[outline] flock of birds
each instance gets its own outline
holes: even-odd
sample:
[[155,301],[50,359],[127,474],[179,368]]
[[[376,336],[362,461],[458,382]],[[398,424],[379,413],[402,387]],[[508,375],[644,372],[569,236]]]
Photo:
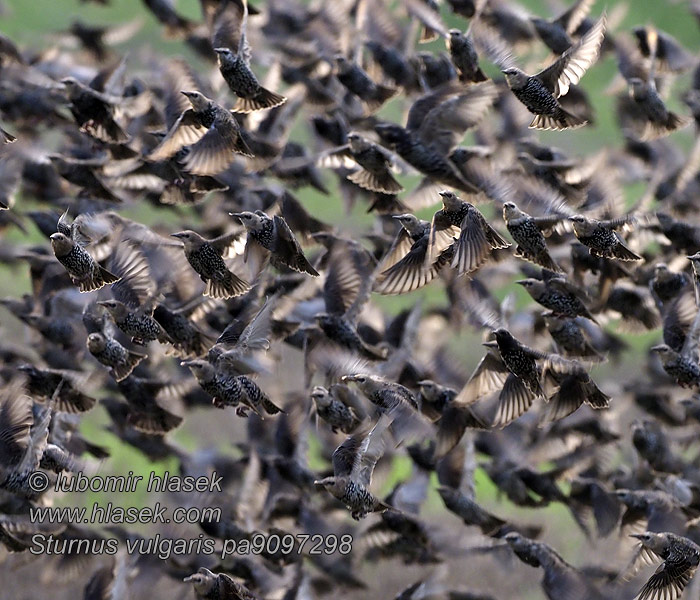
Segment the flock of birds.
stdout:
[[[109,417],[108,430],[152,461],[174,460],[182,475],[225,474],[225,493],[178,500],[223,505],[224,520],[196,524],[192,531],[222,542],[288,533],[354,536],[351,554],[273,553],[224,559],[195,553],[166,560],[120,554],[110,562],[76,552],[60,557],[52,577],[82,578],[85,600],[135,598],[136,581],[146,581],[151,599],[169,581],[168,597],[300,599],[385,594],[378,572],[364,580],[359,569],[386,561],[405,578],[400,600],[496,598],[509,575],[460,581],[460,561],[485,560],[541,568],[543,593],[552,600],[698,598],[693,576],[700,561],[700,472],[698,468],[700,292],[700,138],[684,149],[669,138],[678,129],[700,127],[700,68],[696,57],[652,23],[623,30],[620,8],[591,17],[592,0],[579,0],[551,19],[537,18],[509,0],[339,0],[334,2],[201,0],[201,22],[182,17],[169,0],[143,0],[149,15],[189,52],[190,60],[160,54],[146,46],[120,57],[113,44],[129,42],[140,22],[104,29],[78,22],[49,49],[24,48],[0,36],[0,218],[3,273],[29,272],[31,292],[0,301],[8,313],[0,343],[0,568],[13,569],[29,560],[36,532],[67,540],[135,537],[127,528],[31,522],[30,507],[52,504],[55,493],[32,490],[31,475],[39,469],[51,478],[110,464],[109,451],[79,428],[84,414],[101,406]],[[536,130],[574,130],[597,118],[580,81],[602,56],[619,66],[607,92],[615,95],[622,144],[579,157],[538,141]],[[548,543],[542,527],[509,517],[511,504],[534,511],[558,503],[564,505],[591,550],[606,545],[608,557],[590,553],[571,565]],[[474,480],[479,468],[507,501],[497,517],[477,502]],[[170,433],[197,413],[205,420],[198,449],[185,450]],[[309,187],[337,210],[337,222],[323,222],[294,194]],[[396,315],[380,297],[409,294],[426,286],[429,292]],[[399,456],[411,465],[386,496],[377,480],[390,477]],[[628,356],[638,363],[630,381],[612,375]],[[365,229],[339,216],[366,205]],[[233,419],[248,436],[215,438]],[[628,335],[653,331],[644,350]],[[441,504],[424,507],[436,480]],[[464,28],[448,29],[443,18],[451,11]],[[674,83],[690,72],[690,88],[675,91]],[[654,573],[638,574],[649,562],[659,566]],[[533,301],[512,293],[519,284]],[[700,16],[696,1],[687,14]]]

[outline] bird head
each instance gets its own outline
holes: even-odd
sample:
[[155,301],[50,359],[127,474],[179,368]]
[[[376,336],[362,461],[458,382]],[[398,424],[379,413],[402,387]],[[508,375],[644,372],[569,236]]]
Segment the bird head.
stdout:
[[194,243],[201,241],[202,238],[196,232],[189,230],[178,232],[171,234],[171,237],[174,237],[182,241],[185,247],[188,248]]
[[416,232],[419,225],[419,220],[415,215],[408,213],[397,215],[392,215],[392,218],[397,220],[408,233],[412,234]]
[[457,207],[461,204],[461,200],[456,194],[449,190],[443,190],[438,193],[442,199],[443,205],[447,208],[453,207]]
[[503,218],[507,221],[519,217],[522,213],[514,202],[506,202],[503,206]]
[[520,89],[524,87],[527,83],[529,76],[518,68],[511,67],[503,70],[502,72],[505,76],[508,86],[512,89]]
[[90,352],[100,352],[105,349],[106,343],[105,337],[100,332],[95,332],[88,335],[87,346]]
[[214,48],[215,53],[216,53],[219,64],[234,61],[236,57],[232,51],[228,48],[223,47]]
[[315,404],[320,407],[324,408],[330,405],[331,401],[330,395],[327,389],[322,386],[315,386],[311,393],[311,397]]
[[195,111],[202,111],[208,108],[210,101],[206,96],[197,91],[184,91],[184,90],[180,92],[186,96]]
[[240,221],[246,229],[254,229],[261,224],[262,219],[258,214],[248,211],[244,211],[239,213],[229,213],[229,215],[234,217],[240,220]]
[[528,279],[518,280],[515,283],[522,286],[528,291],[532,290],[533,291],[542,285],[542,282],[536,279],[532,278],[526,278]]
[[183,582],[192,583],[198,596],[203,597],[212,589],[216,581],[217,577],[213,572],[201,566],[198,571],[198,572],[183,579]]
[[117,318],[121,318],[127,313],[127,309],[125,305],[121,302],[114,300],[109,300],[105,301],[98,301],[97,305],[104,307],[113,317]]
[[180,365],[183,366],[188,367],[192,373],[196,376],[205,376],[210,373],[213,373],[213,367],[208,361],[200,359],[189,360],[181,361]]
[[52,248],[54,252],[58,256],[62,256],[68,253],[72,249],[73,245],[73,241],[69,237],[62,233],[56,232],[50,236]]

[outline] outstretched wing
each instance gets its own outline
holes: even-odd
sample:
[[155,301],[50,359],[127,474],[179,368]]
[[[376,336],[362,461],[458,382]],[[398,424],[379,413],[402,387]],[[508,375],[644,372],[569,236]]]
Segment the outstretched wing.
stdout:
[[580,40],[577,44],[568,49],[551,65],[539,73],[535,75],[556,98],[567,94],[571,85],[576,85],[588,69],[596,61],[604,37],[606,21],[604,14]]

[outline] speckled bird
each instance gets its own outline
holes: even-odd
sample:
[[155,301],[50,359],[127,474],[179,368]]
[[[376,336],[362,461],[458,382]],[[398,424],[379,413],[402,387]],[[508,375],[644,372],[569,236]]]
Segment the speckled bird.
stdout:
[[581,39],[577,44],[566,51],[553,64],[532,77],[516,67],[508,67],[503,70],[508,85],[514,94],[535,117],[530,124],[530,128],[559,130],[580,127],[586,124],[585,120],[564,110],[557,98],[566,95],[571,85],[577,84],[590,66],[596,61],[605,31],[605,17],[602,17]]
[[533,217],[518,208],[514,202],[506,202],[503,206],[503,216],[507,228],[517,245],[514,255],[532,262],[546,269],[557,272],[562,270],[550,256],[542,229],[548,229],[562,219],[561,217]]
[[226,573],[215,573],[204,567],[200,567],[197,572],[184,578],[183,582],[192,584],[197,598],[203,600],[258,600],[257,596],[251,592],[243,585],[237,582]]
[[187,230],[170,235],[182,241],[185,255],[189,263],[206,285],[204,295],[209,297],[225,299],[235,297],[245,293],[250,289],[248,284],[232,272],[223,260],[223,256],[227,251],[231,244],[238,236],[226,235],[211,240],[207,240],[194,231]]
[[483,216],[471,203],[464,201],[451,191],[441,191],[440,195],[442,199],[443,208],[434,214],[430,232],[430,246],[426,260],[431,263],[456,239],[452,266],[460,275],[472,272],[479,268],[488,258],[493,250],[506,248],[510,246],[486,220]]
[[539,304],[546,308],[550,309],[555,316],[574,318],[581,316],[595,322],[594,318],[579,296],[581,292],[577,289],[562,276],[546,276],[541,280],[529,278],[515,282],[523,286],[530,296]]
[[88,335],[87,342],[87,347],[91,354],[102,364],[110,368],[110,372],[116,381],[120,381],[128,376],[139,363],[146,358],[145,354],[129,350],[123,346],[115,339],[98,332],[95,332]]
[[135,309],[132,309],[122,302],[117,300],[107,300],[105,301],[99,301],[98,305],[103,306],[108,312],[119,329],[128,335],[132,337],[132,342],[139,345],[144,345],[149,342],[157,340],[162,343],[172,343],[172,339],[152,316],[152,311],[147,304]]
[[384,431],[391,421],[385,414],[372,429],[359,432],[349,437],[334,451],[332,459],[334,475],[313,482],[318,486],[326,490],[345,505],[350,511],[353,519],[360,520],[370,513],[388,510],[390,506],[376,497],[369,491],[373,470],[383,453],[384,445],[382,438]]
[[80,292],[89,292],[100,289],[105,286],[119,281],[120,277],[112,273],[103,267],[91,256],[89,252],[65,233],[57,232],[50,236],[52,249],[56,257],[65,268],[75,285],[79,287]]
[[268,257],[272,265],[279,268],[288,268],[298,272],[307,273],[315,277],[320,275],[309,262],[304,255],[300,245],[290,227],[282,216],[276,215],[272,218],[261,211],[252,212],[246,211],[244,212],[230,214],[240,220],[248,232],[244,256],[244,260],[249,263],[251,270],[256,276],[262,269]]
[[656,533],[647,531],[641,534],[631,534],[631,536],[639,540],[644,548],[664,560],[662,564],[640,590],[638,600],[674,600],[680,597],[694,575],[700,562],[700,546],[686,537],[667,532]]
[[612,258],[624,261],[634,261],[643,259],[627,247],[621,237],[615,230],[631,221],[628,217],[617,219],[600,221],[579,214],[569,218],[573,225],[575,235],[580,242],[588,247],[590,254],[604,258]]

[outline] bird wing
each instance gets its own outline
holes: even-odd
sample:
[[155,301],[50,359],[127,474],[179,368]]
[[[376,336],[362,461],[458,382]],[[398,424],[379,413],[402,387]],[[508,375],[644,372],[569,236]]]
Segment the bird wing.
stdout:
[[12,467],[20,462],[29,445],[30,430],[34,421],[32,411],[32,399],[23,393],[21,380],[16,380],[4,386],[0,400],[0,464],[7,467]]
[[659,567],[642,588],[636,600],[676,600],[681,596],[684,589],[689,582],[696,569],[683,557],[678,557],[677,561],[672,554]]
[[137,246],[129,242],[121,242],[117,246],[110,259],[107,266],[108,270],[122,278],[111,286],[112,296],[127,306],[134,309],[144,304],[154,291],[154,285],[148,261]]
[[503,387],[509,374],[509,372],[501,359],[493,354],[490,350],[482,359],[477,366],[466,384],[458,394],[453,402],[465,405],[470,405],[480,398]]
[[377,463],[383,454],[385,446],[383,435],[384,431],[391,425],[393,418],[386,413],[381,415],[377,422],[362,441],[359,448],[358,455],[359,460],[355,464],[355,468],[353,474],[353,478],[356,476],[360,483],[365,487],[369,487],[374,469]]
[[349,437],[334,450],[332,457],[332,464],[335,477],[341,477],[350,476],[356,468],[355,466],[358,459],[358,454],[362,441],[362,437],[358,434]]
[[493,104],[498,94],[498,89],[491,81],[470,85],[465,91],[441,101],[426,114],[418,129],[418,135],[425,144],[430,146],[443,155],[447,155],[454,147],[460,143],[466,131],[478,124]]
[[409,252],[399,261],[391,267],[381,272],[377,276],[374,291],[387,295],[402,294],[421,288],[434,279],[442,265],[440,261],[430,266],[425,265],[428,246],[428,237],[424,236],[413,244]]
[[377,267],[379,273],[386,271],[397,263],[406,256],[411,249],[414,243],[408,232],[402,227],[401,227],[392,244],[389,250],[381,260]]
[[578,83],[588,69],[597,59],[604,35],[606,20],[604,14],[579,41],[565,52],[550,66],[535,75],[555,97],[564,96],[569,91],[569,87]]
[[207,132],[207,128],[201,124],[196,114],[192,109],[188,109],[180,115],[161,142],[148,156],[149,160],[156,161],[167,159],[184,147],[194,144],[200,140]]
[[266,350],[269,348],[272,334],[272,326],[271,322],[272,314],[278,295],[273,295],[265,301],[265,303],[242,332],[236,344],[237,348],[249,350],[255,350],[259,349]]
[[432,265],[438,256],[447,248],[453,244],[455,239],[460,233],[460,227],[451,224],[450,220],[446,218],[444,210],[439,210],[433,216],[430,228],[429,243],[428,250],[426,256],[426,266]]
[[[183,162],[185,169],[193,174],[202,175],[215,175],[225,170],[230,165],[234,158],[234,152],[245,145],[240,138],[239,133],[232,120],[217,119],[211,128],[194,145],[190,146],[189,151]],[[248,156],[252,156],[249,152],[240,152]]]
[[513,374],[509,374],[499,395],[498,403],[493,425],[500,428],[504,427],[525,413],[531,406],[533,402],[534,396],[521,380]]
[[595,1],[596,0],[578,0],[554,21],[560,25],[566,30],[567,34],[572,35],[584,21]]
[[242,254],[244,246],[242,238],[245,231],[239,230],[224,234],[213,239],[209,240],[209,244],[224,258],[231,258],[234,256]]

